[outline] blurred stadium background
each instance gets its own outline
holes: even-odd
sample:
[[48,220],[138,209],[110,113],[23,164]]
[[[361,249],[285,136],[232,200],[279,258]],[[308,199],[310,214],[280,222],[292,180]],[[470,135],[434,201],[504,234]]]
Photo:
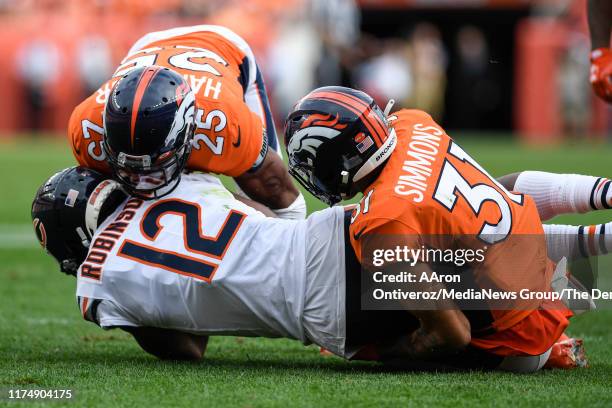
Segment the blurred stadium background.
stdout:
[[390,97],[396,99],[401,106],[428,110],[446,129],[512,132],[532,142],[551,142],[565,136],[581,139],[604,137],[611,127],[610,109],[594,98],[588,86],[589,47],[584,0],[206,0],[0,0],[0,82],[4,91],[0,103],[0,133],[4,136],[33,131],[63,133],[72,108],[109,77],[132,43],[144,33],[176,26],[208,23],[228,26],[246,39],[253,47],[264,74],[276,118],[279,123],[295,101],[314,87],[335,84],[358,87],[372,94],[383,106]]
[[[444,375],[379,372],[367,364],[349,364],[319,356],[318,349],[283,340],[213,338],[205,365],[158,362],[141,352],[127,334],[102,331],[81,319],[74,304],[74,280],[59,275],[54,262],[39,249],[30,225],[29,205],[36,189],[53,171],[75,164],[64,132],[72,108],[105,81],[133,42],[146,32],[178,26],[208,23],[227,25],[250,42],[262,68],[279,130],[286,111],[300,97],[316,86],[338,84],[361,88],[372,94],[382,106],[391,97],[401,106],[424,109],[431,113],[494,176],[526,169],[584,173],[610,177],[612,109],[594,97],[588,82],[589,46],[584,0],[146,0],[0,0],[0,168],[3,190],[0,200],[0,391],[9,387],[76,388],[79,405],[94,406],[141,405],[153,401],[156,406],[202,405],[278,406],[399,405],[471,406],[478,404],[514,405],[520,397],[521,406],[611,406],[610,379],[612,372],[612,311],[599,311],[574,320],[570,334],[584,338],[593,367],[585,371],[543,373],[530,377],[501,374]],[[611,221],[607,212],[560,218],[554,222],[591,223]],[[307,195],[309,211],[323,206]]]

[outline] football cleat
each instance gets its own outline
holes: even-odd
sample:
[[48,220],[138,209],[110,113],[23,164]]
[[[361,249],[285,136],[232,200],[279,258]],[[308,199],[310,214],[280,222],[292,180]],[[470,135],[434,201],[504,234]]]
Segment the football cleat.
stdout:
[[588,361],[582,339],[569,338],[567,335],[563,334],[557,342],[552,346],[551,353],[544,367],[545,368],[555,368],[564,369],[583,368],[588,367]]

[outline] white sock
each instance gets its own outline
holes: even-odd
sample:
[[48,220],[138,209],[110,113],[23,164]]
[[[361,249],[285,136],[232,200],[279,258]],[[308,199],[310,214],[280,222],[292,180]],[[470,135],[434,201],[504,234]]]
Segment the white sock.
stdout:
[[582,257],[595,256],[604,255],[612,251],[612,221],[611,223],[586,226],[558,225],[543,225],[546,238],[548,253],[548,257],[556,263],[564,257],[570,260]]
[[558,174],[535,171],[524,171],[518,177],[515,184],[514,191],[530,195],[535,201],[540,217],[544,221],[564,213],[582,213],[595,210],[612,208],[612,183],[609,179],[573,174]]

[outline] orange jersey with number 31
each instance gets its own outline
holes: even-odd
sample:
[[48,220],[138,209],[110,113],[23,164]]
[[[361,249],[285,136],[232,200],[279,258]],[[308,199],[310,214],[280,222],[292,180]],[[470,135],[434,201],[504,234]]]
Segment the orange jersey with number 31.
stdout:
[[[547,257],[543,228],[534,202],[530,196],[510,192],[494,179],[427,114],[417,110],[400,110],[388,118],[398,137],[397,146],[376,181],[365,191],[362,199],[353,213],[349,239],[358,258],[366,265],[372,249],[367,243],[372,236],[407,237],[409,247],[468,248],[485,250],[484,262],[474,268],[475,280],[482,288],[492,287],[508,291],[519,291],[523,286],[535,290],[548,290],[554,266]],[[541,302],[516,302],[516,310],[490,310],[490,319],[484,327],[486,333],[502,332],[516,325],[541,306]],[[535,329],[536,336],[547,334],[556,341],[565,325],[543,327],[544,333]],[[538,345],[522,345],[514,347],[524,352],[539,352]],[[383,238],[374,242],[386,242]]]
[[261,114],[264,110],[260,100],[255,102],[255,109],[247,104],[246,97],[247,90],[254,82],[256,66],[247,44],[230,30],[214,26],[195,26],[148,34],[137,42],[110,79],[93,94],[74,109],[69,122],[68,132],[74,154],[80,164],[106,173],[111,173],[101,146],[103,135],[103,112],[110,90],[120,77],[135,67],[157,65],[170,68],[184,76],[196,96],[196,127],[192,152],[186,167],[192,170],[220,173],[235,177],[244,173],[261,160],[260,155],[265,154],[266,146],[263,139],[265,131]]

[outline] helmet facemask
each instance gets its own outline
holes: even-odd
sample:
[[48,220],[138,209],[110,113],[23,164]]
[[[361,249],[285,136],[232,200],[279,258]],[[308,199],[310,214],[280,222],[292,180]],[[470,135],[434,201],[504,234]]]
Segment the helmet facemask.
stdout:
[[343,200],[341,194],[334,194],[327,191],[324,184],[317,179],[312,165],[295,159],[290,157],[289,160],[289,174],[303,186],[308,191],[329,206],[332,206]]
[[[375,179],[383,168],[386,161],[395,147],[397,139],[395,131],[391,128],[388,139],[365,163],[357,153],[343,148],[348,141],[341,137],[327,142],[319,147],[317,151],[317,162],[327,164],[317,168],[313,165],[313,160],[307,155],[289,151],[289,173],[305,188],[312,194],[329,206],[333,206],[341,201],[350,199],[368,187]],[[350,135],[355,133],[355,124],[346,129],[345,134]],[[334,153],[340,151],[345,154]],[[340,161],[337,160],[340,154]]]
[[[292,131],[288,130],[295,138],[295,142],[288,140],[287,148],[289,159],[289,173],[308,191],[329,206],[333,206],[344,199],[344,191],[339,191],[340,175],[343,165],[337,162],[334,155],[330,154],[338,144],[341,131],[334,129],[318,129],[328,134],[323,137],[315,132],[311,135],[297,127]],[[296,117],[296,125],[300,126],[300,118]],[[321,166],[316,163],[326,163],[328,166]],[[293,126],[289,121],[288,127]]]
[[173,191],[179,184],[182,172],[186,165],[191,149],[192,135],[178,149],[166,152],[153,164],[150,156],[146,155],[140,156],[132,156],[124,153],[114,154],[107,144],[103,144],[110,164],[116,177],[130,195],[147,200],[163,197]]

